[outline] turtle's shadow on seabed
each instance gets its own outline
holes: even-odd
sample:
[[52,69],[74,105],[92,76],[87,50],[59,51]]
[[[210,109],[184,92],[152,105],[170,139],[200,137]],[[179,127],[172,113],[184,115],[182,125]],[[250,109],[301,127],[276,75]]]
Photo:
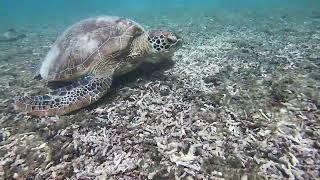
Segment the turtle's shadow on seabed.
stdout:
[[172,59],[165,59],[156,64],[148,63],[144,63],[138,68],[126,74],[119,77],[115,78],[109,90],[106,95],[105,95],[96,102],[88,106],[78,110],[72,112],[67,114],[67,115],[76,114],[80,111],[85,110],[92,111],[92,110],[97,108],[98,107],[102,104],[104,104],[112,102],[117,95],[118,91],[120,88],[129,86],[130,88],[130,84],[134,83],[139,78],[141,78],[147,81],[148,81],[154,78],[153,77],[154,73],[161,74],[163,74],[164,71],[169,69],[173,67],[175,63]]

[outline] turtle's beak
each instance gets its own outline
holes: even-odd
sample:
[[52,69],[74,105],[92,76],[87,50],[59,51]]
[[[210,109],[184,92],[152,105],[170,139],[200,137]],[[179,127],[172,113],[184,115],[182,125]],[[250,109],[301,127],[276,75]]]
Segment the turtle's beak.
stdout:
[[183,42],[182,38],[176,34],[174,34],[172,38],[170,37],[168,37],[168,40],[170,40],[172,44],[170,49],[172,49],[174,51],[178,50],[181,46],[182,46]]
[[181,44],[182,42],[182,38],[178,35],[175,33],[173,33],[167,37],[168,42],[172,44],[175,44],[180,42]]
[[176,43],[178,47],[181,47],[183,43],[183,41],[180,37],[177,41],[177,43]]

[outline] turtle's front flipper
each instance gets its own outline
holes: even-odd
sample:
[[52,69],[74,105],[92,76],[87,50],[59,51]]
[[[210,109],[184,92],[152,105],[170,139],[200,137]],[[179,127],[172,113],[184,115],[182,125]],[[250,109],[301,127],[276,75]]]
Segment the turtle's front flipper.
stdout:
[[112,79],[110,78],[98,78],[91,76],[87,76],[77,81],[76,81],[69,85],[55,90],[46,95],[42,96],[32,96],[16,97],[14,105],[15,105],[15,109],[28,112],[30,114],[38,116],[47,116],[62,115],[81,108],[86,106],[96,101],[105,94],[111,85]]

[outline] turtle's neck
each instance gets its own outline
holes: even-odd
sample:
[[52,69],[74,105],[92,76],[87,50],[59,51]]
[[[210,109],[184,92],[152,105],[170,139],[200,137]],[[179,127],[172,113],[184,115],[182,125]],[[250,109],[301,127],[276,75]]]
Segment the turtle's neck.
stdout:
[[150,49],[148,41],[148,37],[147,33],[144,33],[134,39],[131,45],[130,51],[129,58],[134,59],[134,58],[145,57],[149,54],[150,50]]

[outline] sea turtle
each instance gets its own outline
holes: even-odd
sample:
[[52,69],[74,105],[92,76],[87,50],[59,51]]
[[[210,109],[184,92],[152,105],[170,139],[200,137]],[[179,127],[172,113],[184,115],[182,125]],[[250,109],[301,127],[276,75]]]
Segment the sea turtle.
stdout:
[[69,27],[55,42],[41,64],[39,72],[39,76],[47,82],[65,81],[70,82],[68,85],[54,90],[45,95],[16,97],[14,104],[16,110],[28,112],[29,114],[37,116],[48,116],[63,115],[89,105],[96,101],[105,94],[111,85],[113,78],[127,73],[137,68],[144,62],[157,63],[162,59],[172,57],[174,52],[181,46],[182,42],[181,38],[173,32],[165,30],[156,30],[146,31],[137,23],[126,18],[107,16],[101,16],[83,20]]

